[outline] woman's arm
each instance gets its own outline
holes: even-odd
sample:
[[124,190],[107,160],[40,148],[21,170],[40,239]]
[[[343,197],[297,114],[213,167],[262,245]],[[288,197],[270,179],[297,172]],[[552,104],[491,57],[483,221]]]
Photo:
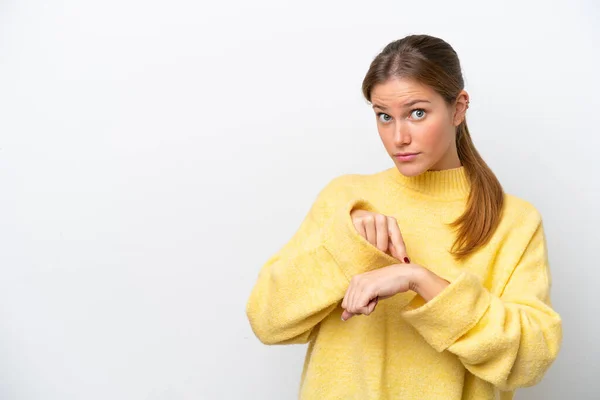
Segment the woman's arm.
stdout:
[[266,262],[261,269],[246,306],[247,315],[255,335],[265,344],[279,344],[306,343],[309,339],[314,327],[336,308],[338,303],[343,297],[351,277],[364,272],[392,264],[398,261],[374,247],[359,235],[352,223],[350,212],[355,208],[369,209],[368,204],[361,200],[347,200],[343,193],[346,188],[344,177],[340,177],[329,183],[320,193],[300,227],[290,241]]
[[550,295],[551,280],[548,267],[546,243],[540,215],[535,210],[522,225],[531,231],[520,259],[503,290],[494,295],[484,287],[478,277],[465,270],[447,286],[444,280],[431,274],[419,274],[414,290],[421,294],[401,313],[405,317],[437,351],[448,351],[457,355],[468,370],[476,376],[493,384],[502,390],[511,390],[518,387],[531,386],[539,381],[557,356],[562,338],[561,317],[551,308]]

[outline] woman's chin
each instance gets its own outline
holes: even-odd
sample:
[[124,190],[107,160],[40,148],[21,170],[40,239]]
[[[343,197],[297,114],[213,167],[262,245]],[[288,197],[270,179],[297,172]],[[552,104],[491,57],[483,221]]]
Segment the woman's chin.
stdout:
[[405,176],[408,177],[413,177],[421,174],[427,170],[428,169],[420,164],[406,163],[396,162],[396,166],[400,173]]

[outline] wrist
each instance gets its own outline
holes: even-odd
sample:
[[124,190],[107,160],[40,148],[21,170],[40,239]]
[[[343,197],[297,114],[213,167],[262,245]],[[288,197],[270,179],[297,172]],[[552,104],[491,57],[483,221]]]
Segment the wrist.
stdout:
[[413,273],[413,278],[411,281],[411,290],[415,291],[420,296],[427,302],[431,300],[444,290],[450,283],[429,270],[421,266],[418,266]]

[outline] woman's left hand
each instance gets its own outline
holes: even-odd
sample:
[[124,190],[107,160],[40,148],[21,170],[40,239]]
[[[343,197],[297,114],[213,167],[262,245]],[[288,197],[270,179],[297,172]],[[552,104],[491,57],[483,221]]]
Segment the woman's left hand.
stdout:
[[424,268],[415,264],[394,264],[389,266],[357,275],[353,277],[347,290],[341,306],[345,309],[342,315],[342,320],[346,320],[357,314],[370,315],[374,310],[378,301],[409,290],[415,290],[419,274]]

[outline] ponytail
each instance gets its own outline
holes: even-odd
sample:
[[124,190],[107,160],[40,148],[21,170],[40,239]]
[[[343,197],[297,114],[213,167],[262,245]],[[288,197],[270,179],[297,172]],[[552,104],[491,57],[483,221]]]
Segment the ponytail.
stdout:
[[500,182],[475,148],[465,119],[457,128],[456,142],[459,159],[464,167],[467,176],[471,184],[471,188],[465,211],[459,218],[449,225],[457,230],[456,239],[452,247],[451,252],[457,260],[462,260],[478,249],[487,244],[499,224],[504,203],[504,193]]

